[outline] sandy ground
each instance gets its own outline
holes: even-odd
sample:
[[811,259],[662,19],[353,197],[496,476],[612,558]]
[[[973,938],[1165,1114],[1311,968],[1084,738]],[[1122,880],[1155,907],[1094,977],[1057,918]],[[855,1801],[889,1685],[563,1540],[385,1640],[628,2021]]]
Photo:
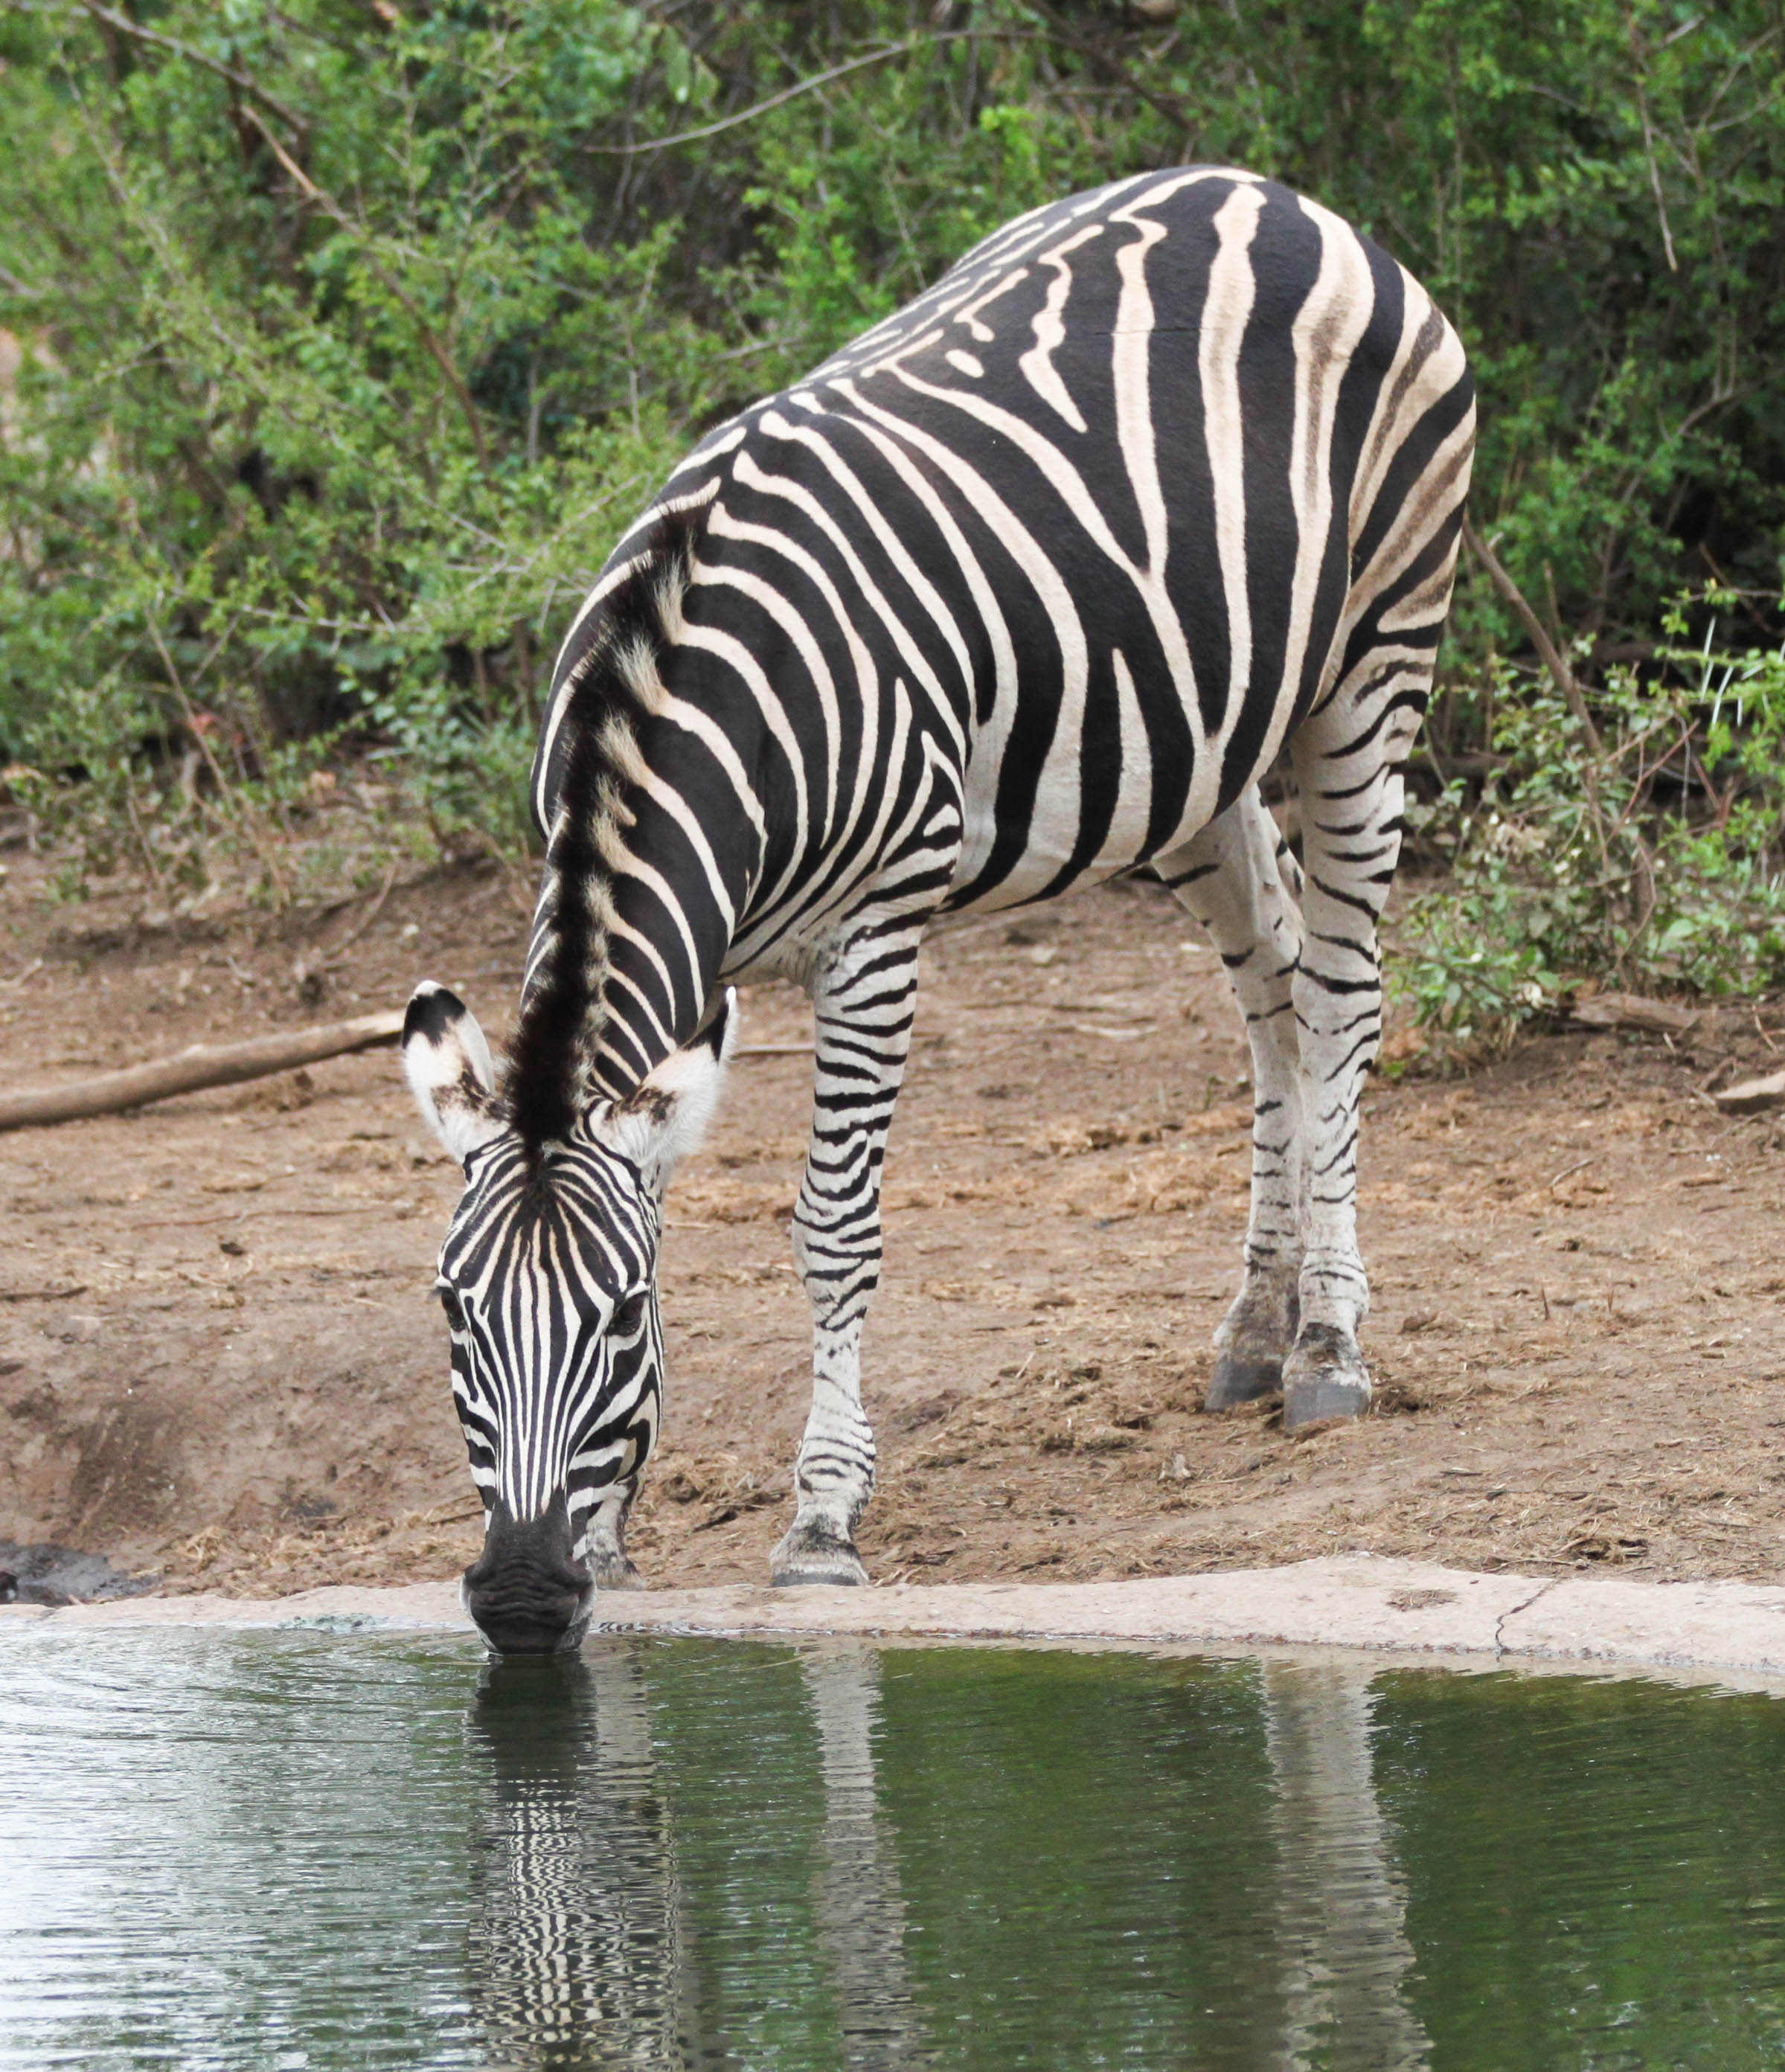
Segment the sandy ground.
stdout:
[[[1246,1195],[1245,1060],[1216,959],[1157,889],[1119,886],[1023,918],[957,924],[932,939],[916,1050],[889,1161],[886,1274],[870,1328],[866,1371],[882,1471],[862,1546],[877,1581],[1100,1580],[1246,1567],[1359,1550],[1543,1575],[1615,1564],[1651,1577],[1776,1579],[1784,1568],[1785,1293],[1777,1123],[1720,1117],[1705,1090],[1785,1052],[1785,1006],[1721,1009],[1687,1041],[1587,1034],[1546,1038],[1469,1079],[1378,1082],[1367,1102],[1363,1223],[1376,1298],[1365,1340],[1380,1385],[1377,1413],[1353,1426],[1292,1441],[1265,1411],[1200,1414],[1210,1334],[1232,1289]],[[456,1194],[456,1171],[424,1138],[388,1051],[116,1118],[0,1137],[0,1540],[88,1548],[179,1588],[265,1596],[330,1582],[392,1583],[445,1574],[473,1553],[477,1512],[450,1408],[431,1257]],[[0,894],[0,1079],[45,1085],[184,1046],[400,1003],[421,975],[453,983],[498,1030],[512,1013],[525,925],[507,879],[486,865],[401,882],[319,984],[298,982],[365,919],[351,907],[317,923],[146,923],[129,886],[57,909],[18,853]],[[806,1404],[806,1319],[786,1233],[803,1143],[808,1065],[787,1057],[741,1060],[719,1124],[672,1190],[662,1276],[671,1386],[666,1430],[631,1535],[634,1555],[656,1585],[758,1582],[789,1511],[790,1463]],[[745,993],[746,1042],[798,1042],[810,1015],[791,989]]]

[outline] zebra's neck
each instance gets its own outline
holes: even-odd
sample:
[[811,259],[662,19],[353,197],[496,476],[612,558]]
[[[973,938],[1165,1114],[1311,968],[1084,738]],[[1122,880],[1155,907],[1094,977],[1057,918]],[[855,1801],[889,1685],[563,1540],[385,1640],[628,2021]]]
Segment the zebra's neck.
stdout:
[[754,873],[746,847],[722,829],[707,832],[688,812],[685,794],[675,823],[652,797],[656,783],[611,791],[592,826],[561,810],[540,882],[519,1026],[511,1050],[510,1104],[525,1134],[560,1137],[593,1098],[623,1096],[696,1033],[715,989],[745,888]]

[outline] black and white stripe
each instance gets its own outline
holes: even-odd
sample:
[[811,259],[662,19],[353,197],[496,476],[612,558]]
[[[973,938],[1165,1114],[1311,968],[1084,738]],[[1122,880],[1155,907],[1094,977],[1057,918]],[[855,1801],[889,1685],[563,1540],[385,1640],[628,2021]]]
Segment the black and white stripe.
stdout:
[[[1148,865],[1207,923],[1233,975],[1252,1045],[1258,1110],[1244,1285],[1221,1333],[1215,1402],[1283,1385],[1291,1423],[1362,1408],[1369,1385],[1355,1336],[1368,1299],[1354,1219],[1357,1093],[1380,1032],[1376,928],[1399,849],[1402,766],[1429,689],[1473,450],[1473,392],[1458,341],[1421,288],[1388,257],[1320,207],[1243,171],[1186,167],[1069,199],[1000,230],[906,310],[700,444],[620,544],[563,644],[533,782],[548,855],[503,1111],[503,1156],[471,1174],[461,1223],[500,1223],[499,1177],[529,1171],[549,1191],[555,1152],[679,1054],[728,976],[784,972],[809,988],[817,1013],[812,1151],[795,1215],[796,1256],[815,1311],[815,1390],[778,1581],[859,1578],[851,1532],[872,1483],[873,1440],[858,1396],[861,1322],[878,1273],[880,1162],[911,1037],[919,939],[938,913],[1031,902]],[[1259,799],[1256,781],[1286,748],[1302,793],[1304,882]],[[502,1357],[514,1400],[547,1386],[537,1339],[517,1336]],[[529,1255],[529,1302],[552,1301],[547,1264]],[[640,1253],[654,1251],[655,1224],[639,1209]]]

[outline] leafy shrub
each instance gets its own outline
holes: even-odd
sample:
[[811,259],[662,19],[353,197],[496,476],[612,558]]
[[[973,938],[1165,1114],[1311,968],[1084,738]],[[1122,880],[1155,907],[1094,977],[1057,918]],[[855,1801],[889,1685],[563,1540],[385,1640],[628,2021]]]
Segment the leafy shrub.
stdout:
[[[1667,599],[1706,576],[1740,594],[1771,653],[1785,520],[1785,97],[1775,0],[1688,10],[1661,0],[1344,0],[1326,7],[1069,6],[1049,0],[39,0],[0,16],[8,117],[0,143],[0,758],[39,774],[14,781],[104,861],[133,849],[191,896],[208,883],[219,844],[269,855],[325,751],[378,754],[432,841],[477,841],[516,854],[528,839],[520,777],[558,635],[617,531],[689,440],[912,294],[985,230],[1058,192],[1182,160],[1245,163],[1303,188],[1371,232],[1430,285],[1465,335],[1483,391],[1475,505],[1516,581],[1572,639],[1614,752],[1647,723],[1619,702],[1650,697]],[[1496,592],[1466,573],[1431,734],[1446,758],[1511,754],[1553,788],[1500,804],[1527,832],[1559,841],[1586,798],[1579,749],[1502,660],[1524,637]],[[1624,943],[1581,891],[1553,928],[1516,921],[1520,866],[1478,816],[1458,837],[1464,893],[1546,997],[1596,943],[1632,971],[1672,928],[1680,982],[1735,982],[1683,902]],[[1746,869],[1762,849],[1695,791],[1687,825]],[[1724,864],[1680,850],[1677,882],[1714,894]],[[1637,781],[1623,841],[1661,794]]]
[[[1785,980],[1785,649],[1726,652],[1715,647],[1715,621],[1697,648],[1678,644],[1688,621],[1679,607],[1667,616],[1670,639],[1639,674],[1628,665],[1611,668],[1592,703],[1590,746],[1581,717],[1559,689],[1523,681],[1503,664],[1496,672],[1492,741],[1499,769],[1475,793],[1454,779],[1434,806],[1411,812],[1422,843],[1447,858],[1447,877],[1408,902],[1395,982],[1418,1020],[1462,1046],[1502,1042],[1526,1022],[1557,1011],[1574,992],[1608,981],[1649,992],[1746,993]],[[1728,608],[1734,598],[1713,591],[1710,601]]]

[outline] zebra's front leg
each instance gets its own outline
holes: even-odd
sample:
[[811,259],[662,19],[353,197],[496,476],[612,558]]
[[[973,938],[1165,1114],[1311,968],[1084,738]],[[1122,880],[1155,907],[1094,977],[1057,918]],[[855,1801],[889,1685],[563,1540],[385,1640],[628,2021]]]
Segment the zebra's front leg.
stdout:
[[644,1580],[626,1552],[625,1534],[647,1462],[653,1449],[660,1417],[660,1346],[654,1326],[648,1342],[657,1346],[656,1382],[649,1382],[622,1418],[598,1428],[573,1459],[570,1471],[570,1506],[573,1519],[581,1521],[576,1548],[598,1589],[635,1589],[645,1588]]
[[853,1532],[874,1487],[874,1439],[860,1400],[860,1347],[867,1305],[879,1278],[882,1251],[879,1191],[886,1136],[907,1061],[916,991],[918,930],[909,928],[862,944],[815,985],[816,1056],[813,1120],[808,1160],[792,1224],[795,1259],[813,1314],[813,1396],[796,1468],[796,1519],[770,1556],[773,1585],[864,1584],[869,1580],[854,1546]]
[[645,1587],[644,1579],[626,1552],[623,1538],[639,1485],[637,1470],[631,1475],[601,1491],[590,1514],[584,1557],[590,1578],[598,1589],[638,1589]]
[[1274,1392],[1282,1387],[1283,1363],[1298,1336],[1302,1262],[1300,1073],[1292,988],[1302,947],[1298,868],[1255,787],[1182,849],[1156,861],[1156,872],[1205,927],[1228,970],[1244,1022],[1252,1058],[1254,1092],[1251,1195],[1240,1291],[1215,1334],[1216,1365],[1205,1398],[1205,1408],[1219,1411]]

